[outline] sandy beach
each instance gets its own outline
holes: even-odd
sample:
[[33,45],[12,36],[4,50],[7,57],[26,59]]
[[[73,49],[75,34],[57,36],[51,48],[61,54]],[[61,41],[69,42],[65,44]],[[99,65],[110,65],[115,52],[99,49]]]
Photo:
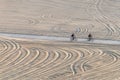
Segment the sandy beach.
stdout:
[[[120,13],[120,0],[0,0],[0,80],[120,80],[120,52],[119,48],[120,46]],[[73,32],[77,36],[77,40],[72,42],[68,39]],[[89,33],[93,34],[94,41],[90,42],[86,40]]]

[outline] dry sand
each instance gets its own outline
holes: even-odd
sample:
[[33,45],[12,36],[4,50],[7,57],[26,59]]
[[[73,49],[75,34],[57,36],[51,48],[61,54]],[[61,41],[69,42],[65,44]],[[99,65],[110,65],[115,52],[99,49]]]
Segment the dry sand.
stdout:
[[[0,35],[0,80],[120,80],[120,51],[119,49],[120,45],[100,44],[68,42],[63,41],[59,41],[40,40],[34,41],[34,39],[27,39],[21,38],[19,39],[6,36]],[[118,0],[0,0],[0,33],[10,34],[14,33],[26,35],[35,35],[42,36],[42,35],[46,36],[69,37],[71,33],[75,33],[77,37],[82,38],[86,38],[89,33],[93,34],[94,38],[99,39],[106,39],[119,40],[120,38],[120,1]]]
[[120,13],[120,8],[119,10],[120,5],[120,1],[118,0],[66,0],[68,1],[60,0],[0,0],[0,32],[15,33],[30,34],[45,35],[64,36],[69,36],[71,33],[76,32],[76,35],[79,37],[84,38],[90,33],[94,34],[95,39],[96,38],[111,39],[118,39],[119,41],[120,29]]
[[2,39],[1,37],[0,46],[1,47],[0,54],[0,80],[119,80],[120,72],[120,65],[119,67],[120,61],[120,52],[119,48],[120,46],[112,45],[88,44],[80,43],[63,42],[49,41],[35,41],[37,42],[31,41],[26,41],[9,39]]

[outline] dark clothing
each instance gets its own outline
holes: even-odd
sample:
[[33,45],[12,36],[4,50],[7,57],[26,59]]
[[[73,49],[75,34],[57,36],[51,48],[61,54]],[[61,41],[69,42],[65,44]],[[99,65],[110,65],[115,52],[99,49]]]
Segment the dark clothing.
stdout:
[[90,33],[88,36],[88,40],[89,42],[92,38],[92,35]]
[[74,40],[75,38],[74,32],[71,36],[71,40]]
[[92,35],[90,34],[87,36],[90,38],[92,38]]

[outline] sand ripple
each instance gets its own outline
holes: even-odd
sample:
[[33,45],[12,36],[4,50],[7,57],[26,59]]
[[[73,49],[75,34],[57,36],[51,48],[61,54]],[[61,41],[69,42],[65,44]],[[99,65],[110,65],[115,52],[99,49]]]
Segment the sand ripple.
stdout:
[[[92,33],[93,34],[95,38],[110,39],[119,39],[120,29],[119,25],[120,27],[119,16],[120,18],[119,11],[119,6],[120,2],[118,0],[112,1],[114,0],[83,0],[66,0],[68,1],[62,0],[19,0],[15,0],[7,1],[1,0],[0,13],[1,13],[0,26],[1,24],[0,30],[1,32],[18,33],[30,34],[45,35],[60,36],[64,36],[68,37],[71,33],[75,32],[78,37],[85,38],[87,37],[88,33]],[[45,32],[49,32],[49,34],[47,33]]]
[[[0,79],[3,80],[27,80],[25,79],[33,80],[31,79],[35,78],[35,80],[39,79],[44,80],[57,80],[55,79],[62,80],[60,79],[67,80],[79,80],[77,79],[84,80],[105,80],[107,79],[111,80],[119,76],[119,70],[120,70],[119,66],[120,62],[119,60],[120,52],[118,48],[117,47],[113,49],[112,48],[112,47],[109,48],[105,46],[97,47],[99,46],[92,46],[90,47],[85,45],[77,47],[75,46],[72,47],[72,46],[68,48],[67,45],[70,46],[70,44],[66,44],[66,47],[58,46],[49,47],[44,45],[42,45],[46,43],[39,44],[39,48],[38,46],[37,48],[38,44],[35,46],[29,46],[29,44],[25,44],[11,40],[1,40],[0,43],[1,47],[0,54],[1,52],[0,63]],[[46,44],[49,45],[49,43]]]

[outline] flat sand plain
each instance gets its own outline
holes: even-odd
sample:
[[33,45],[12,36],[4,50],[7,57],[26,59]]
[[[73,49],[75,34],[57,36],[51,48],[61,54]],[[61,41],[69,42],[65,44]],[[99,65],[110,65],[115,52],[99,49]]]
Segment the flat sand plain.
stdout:
[[89,34],[87,33],[91,33],[93,34],[95,38],[112,39],[118,39],[119,41],[120,35],[120,13],[120,1],[118,0],[65,0],[67,1],[63,0],[0,0],[0,32],[12,33],[31,34],[43,35],[58,36],[68,36],[72,33],[75,32],[78,37],[84,38]]
[[[116,45],[85,43],[59,41],[53,41],[41,40],[35,41],[31,39],[25,39],[27,40],[21,39],[9,38],[0,35],[0,80],[120,80],[120,45]],[[89,33],[93,34],[95,39],[104,39],[119,40],[120,38],[120,1],[118,0],[0,0],[0,33],[5,33],[10,34],[14,33],[21,34],[38,35],[64,37],[69,37],[71,33],[75,33],[78,38],[86,38]]]

